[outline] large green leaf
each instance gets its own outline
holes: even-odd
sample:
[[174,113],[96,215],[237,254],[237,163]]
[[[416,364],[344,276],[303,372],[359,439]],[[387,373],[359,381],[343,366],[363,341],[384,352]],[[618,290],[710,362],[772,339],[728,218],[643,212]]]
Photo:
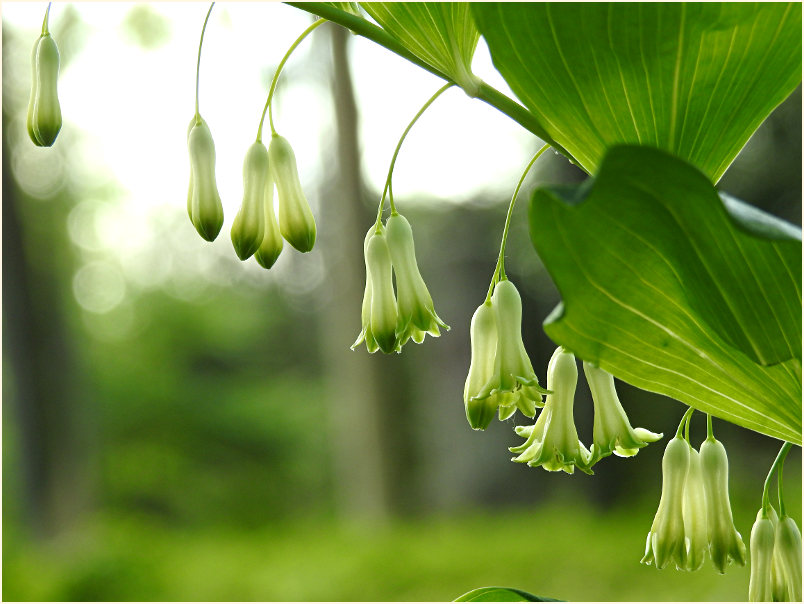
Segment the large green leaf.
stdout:
[[603,161],[598,177],[572,191],[546,188],[535,191],[530,208],[531,240],[561,293],[562,303],[545,322],[545,331],[556,342],[637,387],[668,395],[696,408],[770,436],[801,444],[801,233],[797,228],[728,197],[723,203],[706,176],[683,161],[657,149],[633,146],[614,147]]
[[548,133],[578,160],[587,173],[595,174],[606,151],[615,144],[626,143],[653,145],[669,151],[698,167],[716,183],[761,122],[801,82],[801,3],[605,3],[473,3],[472,8],[478,27],[488,43],[495,65],[518,97],[536,116]]
[[524,591],[513,588],[495,587],[486,587],[473,590],[457,598],[454,602],[538,602],[542,601],[551,602],[561,601],[550,598],[539,597]]
[[480,35],[474,23],[468,3],[462,2],[365,2],[360,5],[386,31],[416,56],[447,75],[459,85],[471,91],[477,84],[471,74],[471,61]]

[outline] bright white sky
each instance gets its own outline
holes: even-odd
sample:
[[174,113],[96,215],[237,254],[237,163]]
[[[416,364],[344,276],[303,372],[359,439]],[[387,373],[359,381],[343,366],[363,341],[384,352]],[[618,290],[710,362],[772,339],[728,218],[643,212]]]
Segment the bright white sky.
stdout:
[[[80,208],[70,232],[81,246],[96,252],[112,249],[129,257],[154,237],[147,224],[171,211],[185,212],[189,170],[185,130],[193,114],[197,44],[208,3],[152,3],[150,7],[170,21],[170,40],[154,50],[144,50],[125,35],[123,24],[134,3],[73,2],[83,23],[83,46],[60,73],[59,94],[64,121],[61,137],[80,130],[84,137],[79,156],[66,159],[74,181],[84,174],[97,180],[106,170],[120,186],[117,203],[102,212],[99,241],[82,240]],[[219,239],[206,250],[198,238],[200,254],[211,253],[212,247],[232,253],[228,233],[242,197],[242,160],[254,139],[267,92],[266,75],[310,21],[310,15],[277,2],[216,4],[207,29],[201,63],[200,110],[212,130],[217,152],[217,182],[224,206],[225,222]],[[480,189],[508,196],[537,142],[530,134],[498,111],[453,89],[438,99],[407,137],[395,169],[394,192],[401,205],[426,195],[458,203]],[[381,189],[395,144],[408,121],[443,81],[357,35],[352,44],[352,73],[360,111],[364,174],[374,189]],[[302,181],[315,212],[315,188],[333,116],[327,80],[318,85],[306,78],[304,82],[285,86],[281,78],[274,115],[277,128],[294,146]],[[46,2],[3,2],[3,25],[13,28],[22,47],[7,49],[3,67],[21,75],[17,94],[23,90],[27,104],[31,49],[38,35]],[[473,69],[482,79],[511,94],[495,70],[481,39]],[[68,5],[54,2],[49,26],[58,44],[59,21]],[[316,31],[296,50],[286,69],[304,60]],[[30,157],[41,163],[49,151],[31,148]],[[157,278],[140,268],[139,279]],[[101,301],[98,312],[110,305]]]

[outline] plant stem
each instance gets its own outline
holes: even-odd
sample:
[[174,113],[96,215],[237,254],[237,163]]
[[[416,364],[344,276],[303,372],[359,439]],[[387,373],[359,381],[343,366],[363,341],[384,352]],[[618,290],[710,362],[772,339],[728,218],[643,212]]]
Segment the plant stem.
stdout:
[[691,418],[693,414],[694,413],[690,413],[686,421],[684,431],[684,437],[685,439],[689,444],[690,440],[690,436],[689,438],[690,430]]
[[[451,77],[420,59],[384,30],[366,20],[322,2],[286,2],[286,4],[319,16],[351,30],[355,33],[380,45],[442,79],[453,82]],[[509,117],[571,160],[575,164],[580,165],[571,155],[548,134],[536,117],[531,112],[485,82],[481,82],[476,98],[490,105]]]
[[519,191],[528,173],[535,162],[551,145],[545,143],[536,153],[526,166],[518,182],[508,207],[498,258],[492,278],[486,300],[490,300],[494,286],[497,282],[500,276],[503,280],[507,279],[504,268],[504,256],[511,219],[515,203],[517,199]]
[[449,82],[436,91],[419,110],[405,129],[400,138],[393,154],[388,173],[378,210],[378,221],[381,220],[386,193],[388,193],[392,214],[397,214],[394,202],[391,181],[396,160],[402,145],[407,135],[413,126],[421,116],[440,95],[454,84]]
[[301,35],[297,38],[289,48],[280,62],[274,74],[266,102],[259,125],[256,142],[261,142],[262,131],[266,110],[268,111],[269,119],[269,124],[273,135],[276,136],[276,132],[273,121],[271,104],[273,95],[278,81],[279,76],[285,64],[296,47],[314,30],[321,25],[326,22],[327,19],[319,18],[304,30]]
[[201,52],[204,38],[205,31],[212,9],[216,2],[212,2],[207,13],[202,29],[198,50],[197,62],[196,85],[195,111],[196,121],[197,125],[199,122],[199,91],[200,69]]
[[42,36],[49,35],[49,13],[51,8],[52,2],[49,2],[46,11],[43,21],[42,30]]
[[707,440],[715,440],[713,433],[712,419],[711,414],[707,414]]
[[682,417],[677,430],[676,434],[676,438],[681,438],[682,436],[684,427],[689,418],[692,414],[694,410],[692,407],[689,407]]
[[[782,446],[777,456],[770,469],[765,482],[764,485],[762,501],[762,509],[766,516],[771,507],[769,499],[769,488],[772,477],[777,468],[781,468],[788,452],[792,446],[791,442],[785,442]],[[779,480],[780,511],[782,506],[781,495],[781,472],[780,470]]]

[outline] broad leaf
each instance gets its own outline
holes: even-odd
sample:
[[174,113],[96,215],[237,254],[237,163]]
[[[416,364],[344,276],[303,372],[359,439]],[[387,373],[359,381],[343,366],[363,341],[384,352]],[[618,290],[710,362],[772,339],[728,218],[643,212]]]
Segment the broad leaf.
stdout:
[[552,602],[561,601],[550,598],[539,597],[524,591],[513,588],[495,587],[486,587],[473,590],[457,598],[454,602],[537,602],[541,601]]
[[576,158],[588,173],[595,174],[606,151],[615,144],[628,143],[651,145],[665,149],[697,166],[716,183],[761,122],[801,82],[801,4],[773,3],[604,3],[473,3],[472,7],[477,25],[489,45],[494,64],[523,103],[534,113],[551,136]]
[[471,62],[479,37],[479,33],[474,23],[468,3],[454,2],[365,2],[360,5],[387,32],[423,61],[443,72],[459,85],[471,92],[471,88],[478,86],[471,74]]
[[560,190],[546,188],[535,191],[530,208],[531,240],[561,293],[562,303],[545,322],[545,331],[554,341],[634,386],[668,395],[698,409],[767,435],[801,444],[801,233],[797,228],[728,197],[725,205],[705,176],[690,165],[662,151],[646,147],[626,146],[613,148],[603,162],[597,178],[573,191],[570,199]]

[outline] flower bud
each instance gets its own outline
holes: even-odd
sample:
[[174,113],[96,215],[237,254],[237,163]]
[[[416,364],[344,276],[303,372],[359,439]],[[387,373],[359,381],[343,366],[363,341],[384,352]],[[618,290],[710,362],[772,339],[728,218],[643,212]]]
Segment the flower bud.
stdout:
[[542,395],[548,391],[541,388],[523,343],[521,333],[521,323],[522,309],[520,295],[512,282],[506,280],[496,283],[491,301],[495,312],[497,331],[497,344],[495,354],[495,367],[491,378],[473,398],[480,400],[494,396],[499,407],[499,419],[505,419],[513,414],[517,408],[528,417],[535,416],[535,406],[542,406]]
[[802,601],[802,545],[801,534],[794,520],[788,516],[784,516],[778,520],[775,531],[774,564],[781,586],[779,595],[783,601],[796,602]]
[[215,148],[211,133],[205,121],[197,116],[196,123],[191,129],[188,139],[188,143],[191,165],[191,183],[190,216],[193,224],[200,235],[207,241],[214,241],[223,225],[223,208],[217,188],[215,174]]
[[698,569],[703,565],[708,548],[707,515],[699,452],[690,446],[689,470],[684,488],[683,513],[684,530],[687,547],[686,552],[687,556],[685,570],[694,571]]
[[745,546],[733,523],[728,490],[728,459],[724,446],[711,435],[700,446],[700,456],[707,511],[707,519],[711,559],[720,573],[724,573],[729,563],[733,561],[742,566],[745,565]]
[[493,419],[497,409],[497,402],[495,398],[490,396],[483,399],[472,398],[490,379],[494,371],[497,340],[497,333],[495,312],[491,302],[484,302],[475,312],[471,320],[470,330],[471,348],[471,359],[470,366],[464,389],[464,400],[467,419],[474,430],[485,430]]
[[572,474],[576,467],[589,474],[593,473],[589,467],[590,453],[578,439],[573,415],[574,397],[578,375],[574,354],[560,347],[554,353],[548,366],[547,385],[550,392],[538,419],[533,426],[518,426],[515,430],[518,435],[527,438],[525,444],[508,449],[521,455],[511,459],[516,462],[527,462],[530,467],[540,466],[549,471],[563,471]]
[[32,88],[27,117],[27,128],[32,141],[38,146],[51,147],[55,141],[62,125],[62,117],[57,92],[57,85],[60,59],[57,44],[49,33],[44,33],[35,44],[32,56]]
[[774,553],[775,531],[771,519],[765,514],[764,510],[760,509],[750,534],[750,553],[751,561],[749,589],[749,602],[769,602],[774,600],[773,594],[772,570]]
[[272,177],[269,171],[266,177],[263,199],[263,218],[264,226],[263,231],[264,235],[261,243],[254,255],[258,263],[265,269],[270,269],[275,263],[282,251],[283,247],[283,239],[280,232],[273,204],[274,185]]
[[594,406],[594,418],[593,441],[591,452],[593,463],[612,453],[618,456],[627,457],[636,455],[639,449],[660,439],[663,435],[654,433],[642,428],[632,428],[615,390],[613,375],[585,361],[583,367],[592,395]]
[[680,570],[686,568],[686,551],[683,513],[684,489],[689,470],[690,458],[690,445],[682,438],[677,436],[670,441],[665,450],[662,462],[662,491],[659,505],[646,541],[646,550],[641,562],[648,565],[654,563],[657,569],[662,569],[671,561],[675,562],[676,568]]
[[397,340],[400,347],[412,337],[416,343],[421,343],[427,333],[436,338],[440,335],[439,327],[450,329],[436,314],[431,296],[421,276],[416,260],[412,230],[406,217],[395,213],[387,221],[385,235],[396,279],[398,315]]
[[231,239],[236,252],[240,260],[245,260],[254,254],[262,242],[264,235],[264,199],[269,172],[268,159],[268,151],[261,142],[254,142],[247,152],[244,162],[243,174],[244,184],[244,197],[241,207],[236,216],[231,231]]
[[397,321],[397,308],[392,279],[392,265],[384,234],[375,232],[369,240],[366,250],[367,282],[370,278],[371,289],[370,329],[372,337],[376,342],[380,350],[387,354],[399,350],[396,339],[395,332]]
[[316,228],[314,218],[301,187],[294,153],[289,143],[284,137],[274,134],[269,147],[269,152],[271,172],[278,191],[279,221],[279,226],[282,236],[295,248],[301,252],[308,252],[312,250],[316,237]]

